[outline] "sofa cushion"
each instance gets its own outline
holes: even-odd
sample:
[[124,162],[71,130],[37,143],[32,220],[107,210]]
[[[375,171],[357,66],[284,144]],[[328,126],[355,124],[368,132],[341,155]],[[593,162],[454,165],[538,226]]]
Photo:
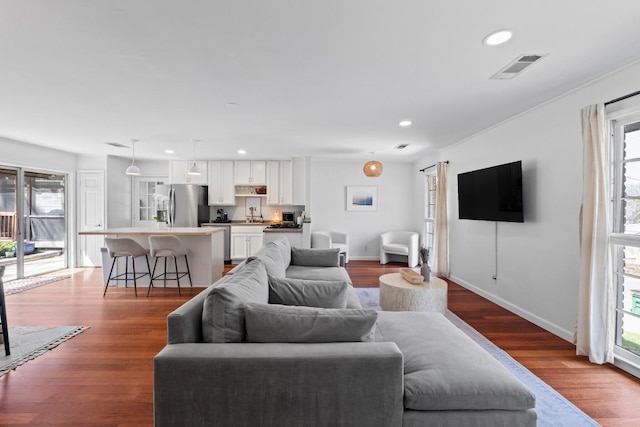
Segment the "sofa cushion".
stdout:
[[272,343],[276,342],[297,343],[357,342],[375,340],[374,329],[378,313],[374,310],[340,309],[328,309],[308,307],[250,303],[245,306],[247,342]]
[[326,249],[310,248],[301,248],[291,247],[291,264],[301,266],[332,267],[339,267],[339,249],[337,248]]
[[324,281],[297,279],[293,279],[269,277],[269,304],[276,304],[328,308],[346,308],[348,295],[347,291],[349,284],[343,281]]
[[203,336],[203,341],[212,343],[229,342],[243,342],[245,337],[245,324],[244,305],[251,302],[262,303],[267,303],[269,294],[268,277],[263,263],[256,259],[245,264],[244,268],[232,275],[223,277],[219,282],[212,287],[205,299],[202,312]]
[[254,255],[247,260],[260,259],[263,263],[268,275],[272,277],[283,278],[285,277],[285,272],[289,264],[291,257],[291,249],[287,239],[269,242],[265,245]]
[[402,255],[408,255],[409,253],[409,246],[405,244],[389,243],[382,245],[382,250],[385,252],[393,254]]
[[352,285],[352,281],[345,268],[341,267],[316,267],[306,266],[290,265],[286,271],[286,277],[296,279],[318,280],[339,281],[344,281],[351,285]]
[[535,396],[524,386],[499,362],[469,337],[439,313],[409,312],[380,312],[376,327],[376,341],[395,341],[404,356],[404,402],[405,408],[417,410],[525,410],[535,407]]

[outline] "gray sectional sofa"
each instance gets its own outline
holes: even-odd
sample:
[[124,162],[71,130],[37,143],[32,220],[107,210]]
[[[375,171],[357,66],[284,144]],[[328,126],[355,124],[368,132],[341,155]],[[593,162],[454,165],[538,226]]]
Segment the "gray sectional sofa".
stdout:
[[154,414],[156,427],[172,426],[332,426],[536,426],[535,397],[495,359],[439,313],[399,312],[380,312],[362,309],[348,274],[339,264],[338,250],[290,248],[286,241],[270,242],[254,257],[239,265],[219,281],[168,315],[168,344],[154,359]]

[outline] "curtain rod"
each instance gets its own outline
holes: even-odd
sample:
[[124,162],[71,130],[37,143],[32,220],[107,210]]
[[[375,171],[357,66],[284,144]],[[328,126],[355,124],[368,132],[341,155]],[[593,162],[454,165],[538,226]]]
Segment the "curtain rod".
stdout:
[[[426,170],[434,167],[437,166],[437,163],[432,165],[419,170],[419,172],[424,172]],[[442,163],[449,164],[449,160],[445,161]]]
[[640,95],[640,91],[636,91],[636,92],[623,96],[607,102],[604,104],[605,106],[630,98],[637,95]]

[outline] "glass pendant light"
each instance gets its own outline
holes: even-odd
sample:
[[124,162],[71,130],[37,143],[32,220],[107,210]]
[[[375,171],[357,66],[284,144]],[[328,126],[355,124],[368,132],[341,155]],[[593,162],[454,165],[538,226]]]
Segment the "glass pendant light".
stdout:
[[140,170],[135,164],[135,143],[139,141],[135,139],[131,139],[132,145],[132,161],[130,166],[126,169],[125,173],[128,175],[137,176],[141,175],[141,171]]
[[192,139],[193,145],[194,154],[193,157],[193,162],[187,173],[189,175],[195,175],[193,176],[201,175],[201,173],[198,168],[196,162],[196,144],[200,141],[195,139],[193,141]]

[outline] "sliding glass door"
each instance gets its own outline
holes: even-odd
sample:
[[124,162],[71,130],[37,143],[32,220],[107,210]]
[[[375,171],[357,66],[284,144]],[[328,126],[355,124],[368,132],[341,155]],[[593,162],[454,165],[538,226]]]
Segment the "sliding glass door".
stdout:
[[612,121],[614,137],[614,183],[615,187],[614,208],[614,225],[611,237],[616,289],[616,319],[615,350],[616,358],[620,358],[636,366],[640,366],[640,113]]
[[28,277],[66,268],[68,264],[67,257],[66,196],[66,175],[0,166],[0,265],[5,265],[4,281]]

